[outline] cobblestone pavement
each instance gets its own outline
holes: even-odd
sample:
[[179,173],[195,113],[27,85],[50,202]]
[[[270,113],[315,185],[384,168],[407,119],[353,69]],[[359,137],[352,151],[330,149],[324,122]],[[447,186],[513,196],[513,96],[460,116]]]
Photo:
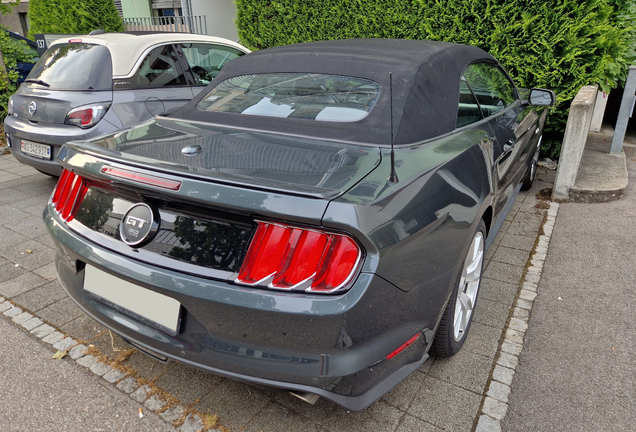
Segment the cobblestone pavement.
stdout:
[[69,354],[63,361],[74,361],[90,370],[177,426],[182,431],[194,431],[204,427],[217,427],[248,431],[286,430],[301,431],[441,431],[500,431],[499,421],[506,415],[508,394],[540,273],[547,249],[555,208],[535,196],[537,191],[551,186],[553,173],[540,169],[538,180],[530,191],[519,195],[499,234],[487,254],[486,268],[470,334],[461,352],[449,359],[431,358],[418,370],[383,398],[362,412],[350,412],[323,398],[311,406],[282,391],[260,388],[218,377],[174,361],[161,363],[133,350],[119,338],[86,316],[65,294],[56,279],[53,261],[55,250],[40,216],[57,180],[19,163],[10,155],[0,156],[0,295],[6,299],[0,306],[0,319],[9,319],[38,338]]

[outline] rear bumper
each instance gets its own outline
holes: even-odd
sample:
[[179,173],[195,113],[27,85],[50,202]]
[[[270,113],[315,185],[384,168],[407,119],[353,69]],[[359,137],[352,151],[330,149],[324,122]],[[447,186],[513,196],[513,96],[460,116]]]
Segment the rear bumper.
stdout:
[[[440,311],[431,314],[417,292],[405,293],[375,275],[362,273],[351,290],[339,296],[300,295],[242,287],[223,281],[202,278],[156,267],[127,258],[87,241],[64,225],[46,210],[45,221],[57,244],[56,265],[59,279],[70,297],[89,315],[127,340],[148,350],[226,377],[258,384],[317,394],[333,401],[351,410],[359,410],[368,406],[396,385],[425,361]],[[97,300],[83,289],[85,264],[91,265],[142,287],[177,299],[182,304],[182,319],[178,334],[173,337]],[[419,331],[423,333],[415,343],[388,361],[386,356]],[[438,278],[430,284],[448,283],[445,278]]]
[[[70,125],[34,124],[21,120],[14,116],[9,116],[4,120],[5,136],[15,158],[22,162],[50,175],[59,176],[63,170],[57,159],[61,146],[70,141],[81,141],[111,132],[116,129],[113,125],[103,120],[89,130]],[[21,151],[20,141],[23,139],[51,146],[51,160],[40,159],[26,154]]]

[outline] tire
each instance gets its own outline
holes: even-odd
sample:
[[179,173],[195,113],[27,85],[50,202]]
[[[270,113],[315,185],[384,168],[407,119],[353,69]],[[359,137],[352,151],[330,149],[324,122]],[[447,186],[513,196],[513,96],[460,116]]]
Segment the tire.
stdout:
[[462,269],[458,276],[450,299],[442,317],[430,350],[431,354],[440,357],[449,357],[457,353],[461,348],[469,331],[479,290],[483,268],[485,252],[486,230],[484,221],[480,220],[462,265]]
[[539,155],[539,148],[537,148],[534,155],[530,166],[525,176],[522,181],[521,190],[529,190],[532,186],[535,180],[538,163]]

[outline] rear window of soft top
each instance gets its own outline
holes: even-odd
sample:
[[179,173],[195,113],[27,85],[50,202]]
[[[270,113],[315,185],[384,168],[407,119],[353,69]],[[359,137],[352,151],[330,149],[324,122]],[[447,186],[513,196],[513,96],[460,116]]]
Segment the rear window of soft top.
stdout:
[[27,79],[32,80],[38,80],[49,85],[51,90],[74,90],[78,91],[97,90],[112,90],[112,62],[110,52],[105,46],[85,43],[68,43],[51,46],[33,68]]

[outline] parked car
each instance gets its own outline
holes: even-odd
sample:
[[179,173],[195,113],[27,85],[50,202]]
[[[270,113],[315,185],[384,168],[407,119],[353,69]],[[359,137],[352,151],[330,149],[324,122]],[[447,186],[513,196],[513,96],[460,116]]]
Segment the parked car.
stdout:
[[16,42],[20,41],[24,41],[27,46],[26,46],[24,54],[19,56],[16,69],[18,73],[18,84],[21,84],[31,71],[34,65],[39,59],[39,55],[37,51],[37,46],[35,42],[18,34],[6,30],[7,35],[11,40]]
[[157,116],[171,114],[195,96],[211,81],[225,63],[248,52],[247,48],[228,40],[209,36],[179,33],[104,33],[58,40],[53,43],[35,66],[16,94],[10,98],[5,126],[6,139],[17,159],[47,174],[59,175],[62,170],[57,161],[58,149],[68,140],[82,140],[123,129]]
[[477,47],[438,42],[375,39],[316,42],[262,50],[229,63],[208,88],[170,117],[160,116],[136,127],[93,140],[65,144],[58,157],[65,169],[45,212],[45,221],[57,245],[57,272],[64,289],[84,311],[139,349],[160,359],[175,359],[230,378],[290,390],[305,398],[319,394],[353,411],[367,407],[419,367],[432,351],[437,356],[453,356],[466,340],[478,294],[486,250],[497,233],[520,188],[532,186],[547,108],[555,99],[550,90],[531,89],[525,100],[496,59]]

